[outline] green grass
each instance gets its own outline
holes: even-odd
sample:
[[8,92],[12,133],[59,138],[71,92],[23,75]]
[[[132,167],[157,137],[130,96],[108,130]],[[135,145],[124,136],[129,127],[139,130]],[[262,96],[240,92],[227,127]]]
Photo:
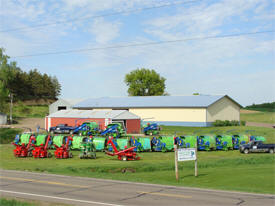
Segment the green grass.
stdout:
[[191,127],[171,126],[161,126],[162,130],[161,129],[160,134],[169,135],[188,135],[192,134],[196,135],[201,134],[207,134],[211,133],[216,134],[222,134],[226,133],[235,134],[240,134],[240,133],[252,135],[257,135],[266,137],[267,143],[275,143],[275,130],[272,128],[255,127],[241,126],[220,127]]
[[49,109],[48,105],[28,105],[18,104],[13,107],[13,117],[18,118],[43,118],[48,115]]
[[261,112],[257,113],[241,113],[241,120],[248,122],[255,122],[268,123],[275,124],[275,112]]
[[0,128],[0,144],[4,144],[11,143],[14,139],[16,134],[22,133],[20,132],[23,130],[19,129],[4,128]]
[[38,206],[38,204],[25,201],[20,201],[13,199],[0,198],[0,205],[3,206]]
[[[155,153],[151,152],[145,153],[140,153],[141,160],[125,162],[117,160],[117,158],[108,156],[101,152],[97,152],[97,159],[93,160],[80,160],[78,157],[79,151],[73,151],[74,157],[73,159],[56,160],[55,158],[47,159],[21,158],[17,159],[13,155],[14,146],[2,144],[0,147],[0,168],[14,170],[19,170],[50,173],[77,176],[100,178],[140,182],[170,185],[185,186],[238,191],[275,194],[275,155],[269,154],[250,154],[246,155],[242,154],[238,151],[226,151],[198,152],[198,177],[194,177],[194,162],[179,162],[180,179],[178,183],[175,179],[174,168],[174,152],[164,153]],[[162,133],[171,134],[177,133],[178,135],[185,134],[191,134],[195,131],[200,134],[205,134],[215,131],[215,133],[223,133],[229,130],[233,133],[243,133],[249,129],[248,133],[252,135],[261,135],[266,137],[268,143],[275,143],[274,129],[257,127],[237,127],[199,128],[163,126]]]
[[126,162],[117,160],[116,157],[110,157],[101,152],[97,152],[97,159],[93,160],[80,160],[78,157],[79,151],[73,151],[74,158],[61,160],[53,158],[49,159],[19,158],[14,158],[12,151],[13,149],[12,145],[0,145],[1,159],[0,167],[4,169],[40,172],[69,175],[130,181],[182,186],[186,186],[206,188],[252,192],[261,193],[270,193],[275,194],[274,182],[275,166],[274,155],[270,154],[251,154],[247,155],[241,154],[237,151],[228,151],[198,152],[198,177],[194,177],[194,162],[179,162],[180,179],[178,183],[175,179],[174,166],[174,152],[164,153],[140,153],[141,160],[137,161],[130,161]]

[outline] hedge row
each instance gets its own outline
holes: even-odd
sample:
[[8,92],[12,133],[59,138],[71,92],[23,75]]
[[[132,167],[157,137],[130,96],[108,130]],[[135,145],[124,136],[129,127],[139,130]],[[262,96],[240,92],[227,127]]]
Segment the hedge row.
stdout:
[[241,121],[233,120],[232,121],[226,120],[224,121],[220,120],[216,120],[213,124],[213,126],[219,127],[226,126],[241,126],[239,125],[245,126],[246,122],[245,121]]

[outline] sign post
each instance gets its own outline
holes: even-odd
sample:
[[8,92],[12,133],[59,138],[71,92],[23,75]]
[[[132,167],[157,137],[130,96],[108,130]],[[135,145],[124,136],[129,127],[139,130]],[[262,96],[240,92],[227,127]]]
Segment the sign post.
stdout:
[[178,149],[176,144],[174,145],[175,157],[175,170],[176,180],[179,181],[178,168]]
[[175,163],[176,177],[177,181],[178,179],[178,161],[187,161],[194,160],[195,162],[195,176],[197,176],[197,156],[196,148],[177,148],[177,145],[174,146],[175,150]]

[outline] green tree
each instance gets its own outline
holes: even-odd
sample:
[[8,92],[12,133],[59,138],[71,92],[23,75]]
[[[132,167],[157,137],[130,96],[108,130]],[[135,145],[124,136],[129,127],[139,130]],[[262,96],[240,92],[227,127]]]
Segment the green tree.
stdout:
[[8,94],[9,92],[5,85],[6,82],[5,81],[8,76],[6,72],[4,71],[7,71],[8,63],[8,56],[4,54],[4,49],[0,48],[0,112],[7,112],[8,108],[8,103],[7,105],[8,98]]
[[160,76],[155,70],[146,69],[144,68],[140,68],[142,69],[137,69],[132,71],[128,74],[126,74],[125,78],[125,82],[128,87],[128,95],[131,96],[155,96],[168,95],[165,91],[165,78]]

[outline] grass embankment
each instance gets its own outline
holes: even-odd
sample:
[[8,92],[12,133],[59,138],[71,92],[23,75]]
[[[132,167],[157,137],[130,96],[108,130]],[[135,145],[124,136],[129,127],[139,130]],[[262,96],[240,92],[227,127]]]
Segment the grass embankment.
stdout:
[[241,112],[240,117],[242,121],[251,122],[268,123],[275,124],[275,112],[257,112],[255,113],[242,113]]
[[19,129],[4,128],[0,128],[0,144],[6,144],[11,143],[14,139],[16,134],[22,133],[20,132],[23,130]]
[[3,206],[37,206],[40,204],[36,203],[27,201],[24,201],[6,198],[0,198],[0,205]]
[[49,111],[49,106],[47,105],[32,105],[16,104],[18,105],[14,105],[13,110],[13,117],[16,118],[41,118],[39,117],[43,118],[48,115]]
[[52,203],[43,201],[43,203],[40,201],[28,200],[30,199],[17,198],[4,197],[0,198],[0,206],[41,206],[39,205],[48,206],[69,206],[66,204],[56,203]]

